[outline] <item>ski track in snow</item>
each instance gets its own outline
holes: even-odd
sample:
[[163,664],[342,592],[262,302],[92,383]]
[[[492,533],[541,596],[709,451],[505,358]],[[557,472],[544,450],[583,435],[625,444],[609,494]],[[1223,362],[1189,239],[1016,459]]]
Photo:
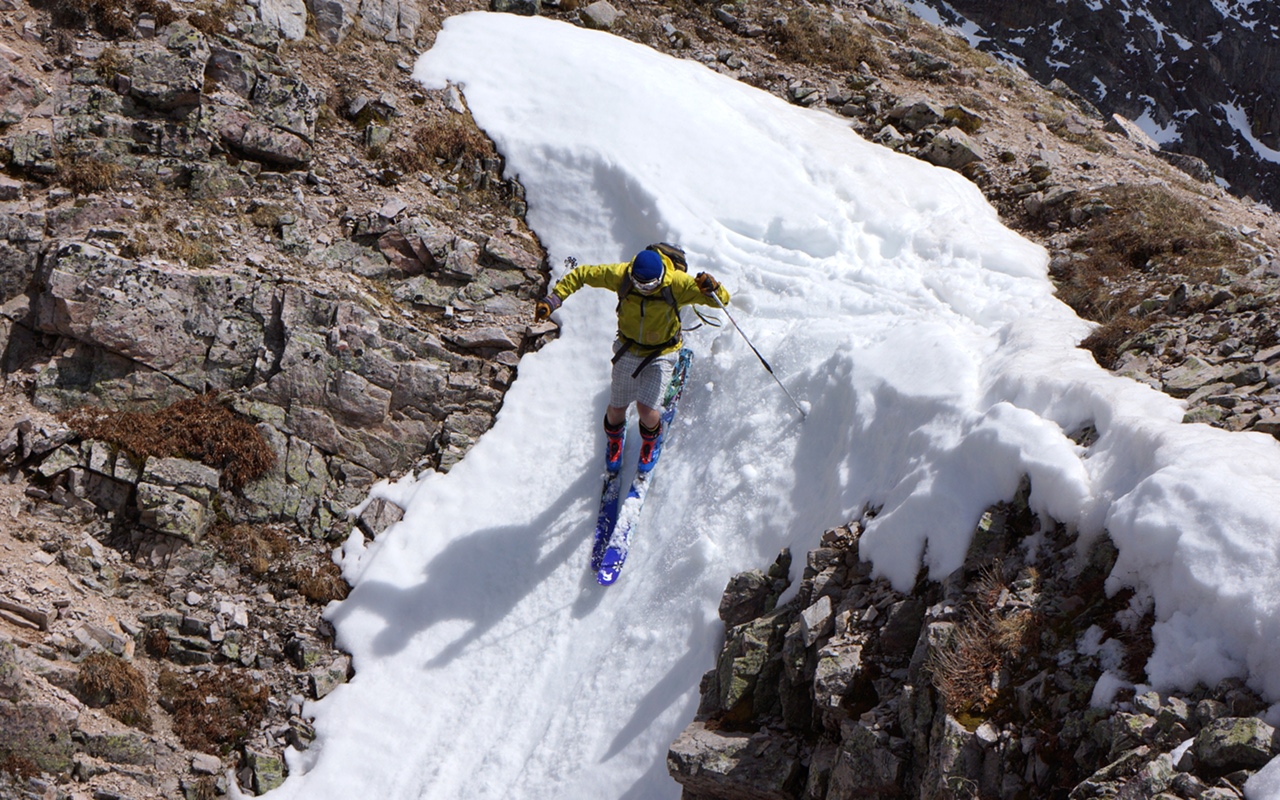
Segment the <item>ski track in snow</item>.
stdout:
[[[271,798],[653,800],[680,795],[664,769],[667,746],[694,715],[700,675],[713,665],[722,632],[716,611],[721,590],[736,571],[767,566],[785,545],[801,560],[826,528],[846,522],[868,504],[884,507],[863,538],[863,552],[898,588],[910,587],[922,560],[936,579],[958,568],[981,510],[1012,495],[1022,474],[1031,475],[1033,509],[1092,534],[1109,528],[1121,552],[1111,585],[1132,584],[1154,601],[1158,619],[1150,679],[1165,687],[1241,674],[1273,700],[1280,698],[1280,626],[1276,588],[1280,446],[1269,437],[1180,425],[1182,405],[1139,384],[1107,374],[1074,345],[1090,328],[1051,295],[1044,251],[1004,228],[976,188],[959,176],[862,141],[836,116],[794,106],[706,69],[612,36],[542,19],[477,13],[451,19],[414,74],[429,86],[462,83],[467,102],[527,189],[530,221],[557,265],[570,254],[584,263],[624,260],[652,240],[678,241],[688,248],[692,269],[714,272],[734,295],[731,310],[793,394],[812,406],[805,423],[730,325],[688,335],[697,358],[620,581],[604,590],[587,565],[600,485],[614,302],[608,291],[582,290],[561,308],[562,337],[525,359],[494,426],[452,472],[382,485],[376,492],[408,506],[405,519],[365,546],[357,535],[343,547],[342,564],[355,590],[327,612],[355,663],[355,679],[306,711],[316,714],[317,741],[307,753],[290,753],[291,778]],[[1085,451],[1068,436],[1091,423],[1101,436]]]

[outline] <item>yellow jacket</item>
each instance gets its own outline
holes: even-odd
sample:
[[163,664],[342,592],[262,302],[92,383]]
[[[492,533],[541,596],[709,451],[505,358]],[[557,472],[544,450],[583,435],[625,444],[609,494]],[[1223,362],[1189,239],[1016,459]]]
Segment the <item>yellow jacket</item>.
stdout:
[[[618,306],[618,334],[628,343],[646,350],[645,355],[660,347],[657,353],[664,354],[679,350],[681,327],[678,308],[691,304],[719,307],[717,303],[699,290],[693,276],[676,269],[664,254],[662,258],[666,268],[661,289],[645,296],[633,288]],[[616,293],[630,268],[630,262],[578,266],[557,282],[552,292],[562,301],[584,286],[610,289]],[[731,296],[721,285],[715,292],[721,303],[728,305]],[[675,307],[666,300],[664,289],[669,288]]]

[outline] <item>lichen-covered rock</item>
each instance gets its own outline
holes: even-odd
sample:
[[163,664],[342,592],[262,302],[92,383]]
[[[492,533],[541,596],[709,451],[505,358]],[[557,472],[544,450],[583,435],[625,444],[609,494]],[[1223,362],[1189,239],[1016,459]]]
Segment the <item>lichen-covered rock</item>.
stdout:
[[142,104],[159,112],[195,106],[200,103],[206,64],[212,52],[204,35],[184,22],[175,22],[165,28],[157,39],[140,43],[133,48],[131,65],[128,77],[128,95]]
[[719,616],[728,629],[757,618],[767,611],[766,603],[771,587],[771,582],[761,570],[749,570],[733,576],[726,587],[719,605]]
[[266,752],[251,748],[246,748],[244,762],[248,773],[249,781],[242,781],[252,787],[255,794],[261,795],[283,784],[286,773],[285,765],[282,759]]
[[888,734],[874,732],[862,726],[854,726],[843,739],[829,781],[826,800],[856,800],[876,798],[896,798],[902,795],[901,783],[906,767],[902,759],[890,750]]
[[136,501],[142,524],[159,532],[193,543],[199,542],[213,520],[212,502],[216,494],[220,477],[219,472],[200,463],[178,458],[149,459],[136,490]]
[[360,27],[367,33],[379,37],[388,42],[412,41],[421,22],[421,13],[415,0],[360,0]]
[[1263,766],[1271,760],[1277,749],[1275,728],[1254,717],[1224,717],[1209,722],[1196,736],[1192,749],[1197,765],[1218,773],[1225,773],[1240,769],[1255,769]]
[[12,702],[0,700],[0,752],[23,758],[35,764],[40,770],[56,775],[66,774],[70,770],[75,746],[71,736],[71,726],[59,711],[51,706]]
[[917,132],[929,126],[943,123],[945,119],[945,111],[940,105],[925,99],[907,100],[891,109],[887,114],[887,118],[913,132]]
[[712,798],[733,798],[737,800],[794,800],[803,775],[794,744],[783,738],[709,729],[701,723],[694,723],[687,728],[670,748],[667,758],[668,771],[684,788],[688,796]]
[[953,127],[939,133],[921,150],[919,157],[937,166],[955,170],[959,170],[969,165],[983,160],[979,145],[959,128]]
[[278,30],[283,38],[294,41],[302,39],[306,34],[307,8],[304,0],[258,0],[258,15],[261,22]]

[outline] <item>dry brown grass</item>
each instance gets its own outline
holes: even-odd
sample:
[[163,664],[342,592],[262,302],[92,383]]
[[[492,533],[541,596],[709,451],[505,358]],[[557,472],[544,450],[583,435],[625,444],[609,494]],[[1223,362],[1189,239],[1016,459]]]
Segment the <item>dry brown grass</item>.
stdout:
[[430,120],[415,130],[408,147],[399,148],[388,153],[386,157],[391,164],[404,172],[431,171],[437,168],[436,159],[442,159],[447,162],[470,161],[494,156],[494,150],[491,142],[469,116],[450,114],[443,118]]
[[860,24],[844,23],[823,15],[813,8],[801,7],[789,12],[782,23],[774,27],[771,38],[778,56],[792,62],[810,64],[823,64],[842,71],[856,71],[860,63],[865,62],[873,69],[883,68],[886,62],[869,30]]
[[115,46],[107,46],[94,62],[94,70],[98,77],[105,81],[110,82],[119,74],[129,74],[133,63],[132,57]]
[[[1003,574],[1003,566],[998,562],[983,571],[974,583],[974,590],[963,620],[957,623],[948,645],[932,654],[929,666],[933,684],[942,696],[947,712],[963,721],[987,716],[1001,698],[995,686],[997,674],[1033,650],[1038,643],[1045,619],[1041,611],[1018,607],[1003,613],[999,606],[1000,600],[1009,590],[1009,585]],[[1033,570],[1029,575],[1034,582],[1039,579]]]
[[942,696],[948,712],[954,716],[979,715],[986,711],[998,696],[992,685],[992,677],[1004,665],[1000,650],[995,645],[994,626],[988,616],[972,615],[956,627],[948,647],[936,652],[930,664],[933,685]]
[[118,184],[122,170],[119,164],[101,160],[93,156],[75,155],[57,159],[57,182],[78,195],[109,190]]
[[342,577],[340,568],[331,562],[325,562],[314,568],[297,568],[290,574],[290,581],[300,594],[312,603],[325,604],[331,601],[345,599],[349,591],[349,586]]
[[246,573],[260,579],[266,576],[289,554],[291,548],[286,527],[275,525],[258,525],[247,523],[220,526],[212,533],[212,538],[220,554],[230,562],[237,565]]
[[234,670],[222,669],[189,677],[165,668],[161,673],[158,682],[162,702],[173,717],[173,727],[181,742],[190,749],[205,752],[219,752],[225,755],[240,745],[249,734],[255,732],[265,715],[268,699],[266,684],[256,685],[251,677]]
[[267,583],[276,591],[296,591],[310,602],[321,604],[346,598],[349,588],[336,565],[326,560],[315,566],[296,565],[289,559],[294,549],[289,534],[290,526],[242,523],[231,525],[221,525],[210,535],[219,554],[229,562],[240,567],[241,571],[259,581]]
[[24,782],[39,775],[41,771],[38,765],[31,759],[21,755],[10,753],[0,760],[0,773],[4,773]]
[[56,0],[50,4],[53,24],[58,27],[82,29],[90,26],[108,38],[118,38],[132,30],[131,10],[126,0]]
[[124,723],[148,732],[152,730],[152,721],[148,708],[148,693],[145,678],[137,669],[119,657],[103,652],[96,652],[85,658],[79,666],[76,685],[77,696],[88,705],[101,708],[112,717]]
[[65,423],[83,437],[103,440],[116,444],[137,457],[182,457],[194,459],[221,470],[224,484],[233,490],[272,469],[276,460],[275,454],[252,424],[217,402],[214,392],[179,401],[155,412],[107,411],[99,408],[81,407],[59,416]]
[[171,237],[167,246],[164,250],[167,256],[173,259],[181,261],[191,267],[199,269],[211,266],[219,262],[220,256],[217,250],[207,243],[196,239],[192,239],[179,234]]
[[1086,259],[1072,261],[1058,278],[1058,296],[1082,316],[1103,324],[1083,344],[1105,368],[1113,366],[1121,344],[1150,325],[1152,319],[1132,317],[1128,312],[1148,291],[1167,291],[1182,280],[1195,280],[1240,257],[1236,242],[1223,227],[1203,217],[1194,207],[1161,186],[1118,185],[1104,188],[1084,199],[1084,203],[1102,201],[1113,210],[1092,222],[1072,245],[1074,250],[1088,254]]
[[229,0],[205,0],[194,4],[194,8],[186,17],[187,22],[193,27],[209,36],[217,36],[225,33],[228,24],[233,21],[235,8]]

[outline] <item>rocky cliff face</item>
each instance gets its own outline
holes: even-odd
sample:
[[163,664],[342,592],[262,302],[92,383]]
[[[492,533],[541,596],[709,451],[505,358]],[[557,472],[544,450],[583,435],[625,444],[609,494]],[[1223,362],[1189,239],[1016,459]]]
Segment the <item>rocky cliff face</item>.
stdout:
[[791,563],[787,553],[768,572],[752,571],[731,579],[720,608],[727,635],[718,662],[703,678],[698,716],[671,747],[667,766],[689,800],[853,800],[857,798],[1002,798],[1241,798],[1248,777],[1280,751],[1276,731],[1259,717],[1266,705],[1236,680],[1184,694],[1156,693],[1140,686],[1143,664],[1152,647],[1150,603],[1126,591],[1108,597],[1101,589],[1117,553],[1105,538],[1085,543],[1027,512],[1022,495],[984,514],[963,567],[940,584],[922,580],[909,594],[894,590],[857,557],[860,523],[828,532],[822,548],[807,554],[798,589],[787,603],[774,607]]
[[971,36],[982,49],[1011,56],[1042,84],[1059,79],[1107,113],[1117,113],[1138,121],[1168,150],[1198,156],[1239,195],[1250,195],[1275,207],[1280,200],[1280,107],[1278,103],[1280,51],[1276,44],[1280,13],[1274,4],[1232,0],[1173,3],[1084,0],[1008,3],[968,0],[947,3],[921,0],[946,22],[963,26],[965,20],[978,26]]

